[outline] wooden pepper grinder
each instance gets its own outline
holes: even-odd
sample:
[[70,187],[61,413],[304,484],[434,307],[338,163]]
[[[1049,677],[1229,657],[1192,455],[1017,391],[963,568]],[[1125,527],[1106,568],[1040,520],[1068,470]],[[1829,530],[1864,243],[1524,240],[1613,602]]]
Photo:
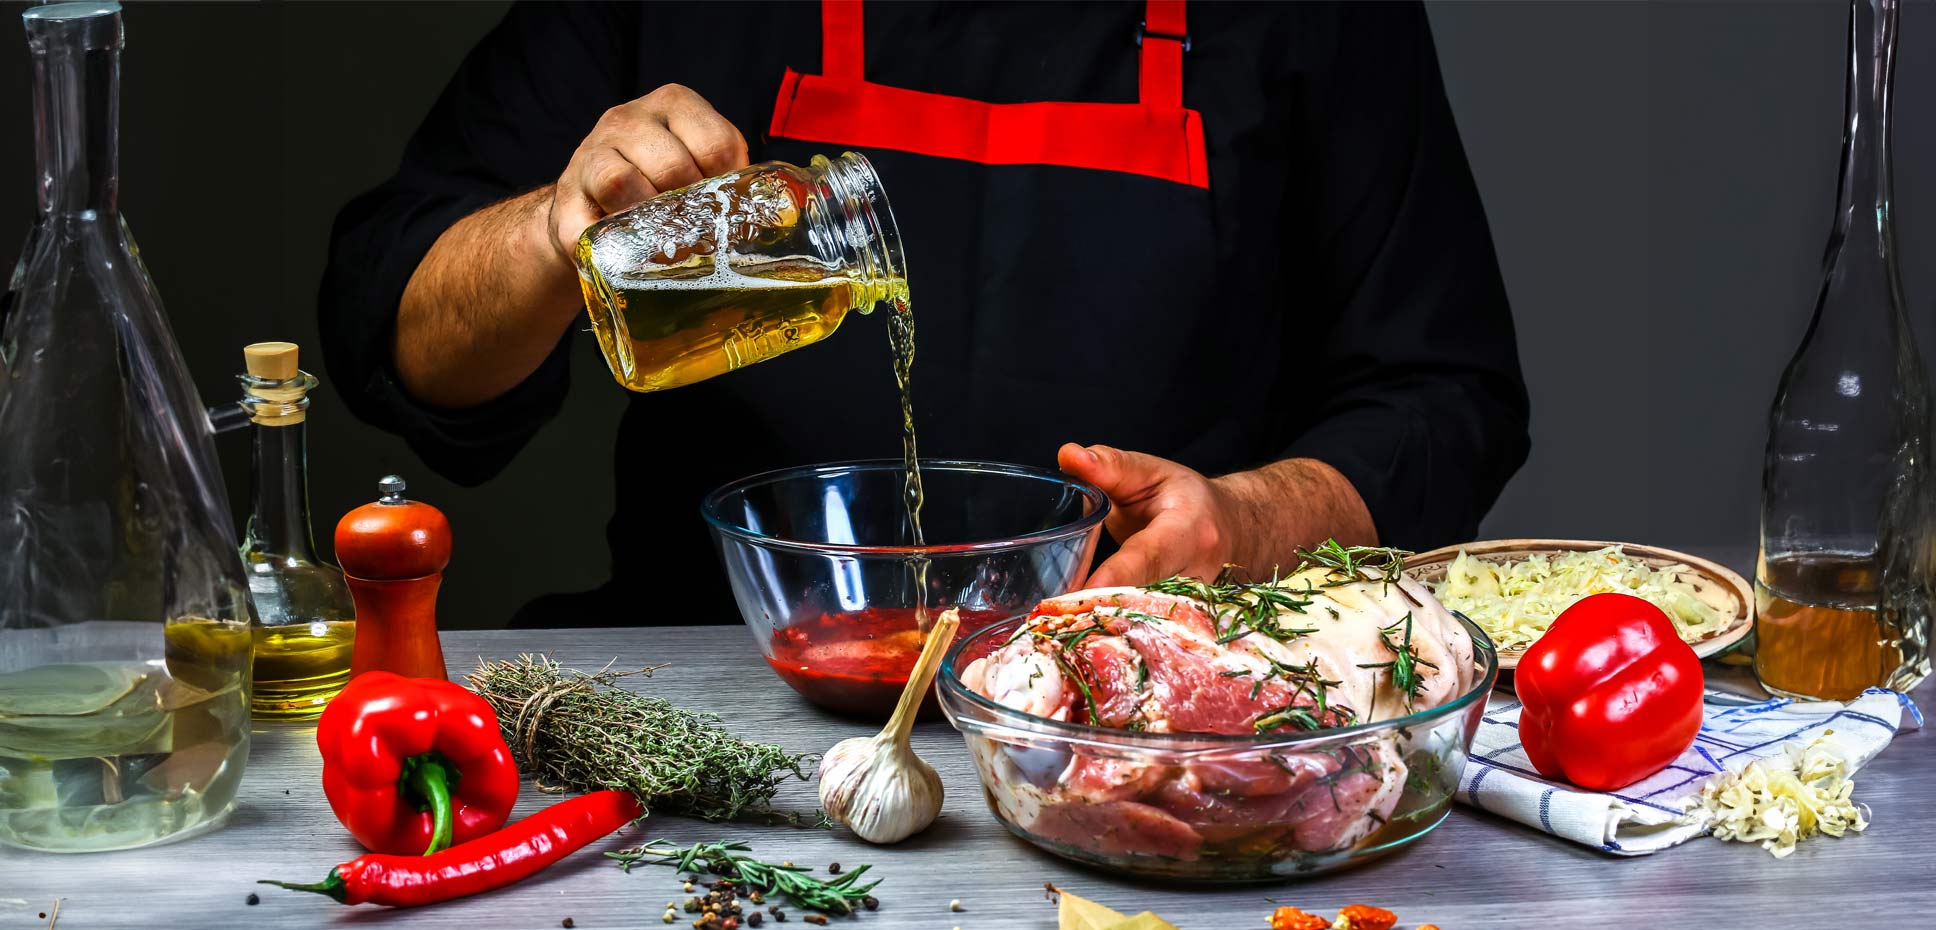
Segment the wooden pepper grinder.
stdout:
[[404,499],[405,481],[393,474],[378,481],[380,500],[354,509],[343,517],[335,531],[336,553],[355,602],[357,635],[351,663],[351,678],[370,670],[385,670],[408,677],[448,679],[435,619],[435,600],[451,553],[451,534],[447,518],[434,506]]

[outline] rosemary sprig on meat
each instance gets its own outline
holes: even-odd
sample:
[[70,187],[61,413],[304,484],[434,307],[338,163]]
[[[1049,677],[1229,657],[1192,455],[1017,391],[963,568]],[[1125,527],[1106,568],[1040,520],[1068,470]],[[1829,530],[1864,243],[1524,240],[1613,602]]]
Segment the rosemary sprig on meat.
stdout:
[[[1416,699],[1423,682],[1418,666],[1422,665],[1435,671],[1439,668],[1434,663],[1420,658],[1412,640],[1412,614],[1408,611],[1400,622],[1380,629],[1380,642],[1395,656],[1393,660],[1381,663],[1359,664],[1359,668],[1372,669],[1389,668],[1392,685],[1407,695],[1407,706]],[[1402,625],[1403,629],[1402,642],[1395,644],[1391,641],[1391,634]]]
[[605,853],[629,873],[634,864],[666,865],[693,874],[709,873],[763,895],[779,894],[798,907],[838,915],[852,914],[879,882],[858,884],[858,878],[870,868],[863,864],[826,881],[806,874],[810,869],[788,863],[773,865],[743,854],[752,848],[744,842],[697,843],[686,849],[665,840],[656,840],[624,850]]
[[1268,583],[1249,583],[1236,580],[1237,567],[1228,565],[1213,583],[1187,576],[1174,576],[1145,586],[1145,590],[1157,593],[1194,598],[1209,607],[1217,642],[1224,645],[1252,632],[1283,642],[1316,630],[1284,627],[1277,620],[1279,614],[1285,612],[1301,613],[1314,602],[1310,599],[1297,597],[1300,592],[1279,586],[1280,579],[1275,571]]
[[[1298,571],[1314,566],[1327,569],[1325,587],[1334,587],[1369,580],[1378,581],[1386,586],[1395,583],[1401,578],[1405,558],[1410,555],[1409,551],[1387,547],[1343,546],[1334,539],[1327,539],[1325,543],[1312,550],[1299,550],[1300,563]],[[1374,570],[1373,574],[1367,577],[1366,570]]]
[[1271,667],[1261,676],[1253,676],[1250,670],[1240,670],[1221,673],[1223,677],[1256,677],[1249,696],[1254,702],[1269,681],[1275,679],[1286,681],[1295,687],[1288,703],[1262,712],[1253,722],[1254,729],[1261,733],[1292,725],[1304,730],[1316,730],[1331,726],[1348,726],[1356,722],[1356,715],[1349,707],[1328,705],[1327,688],[1339,686],[1342,682],[1324,679],[1314,660],[1302,665],[1292,665],[1260,655]]

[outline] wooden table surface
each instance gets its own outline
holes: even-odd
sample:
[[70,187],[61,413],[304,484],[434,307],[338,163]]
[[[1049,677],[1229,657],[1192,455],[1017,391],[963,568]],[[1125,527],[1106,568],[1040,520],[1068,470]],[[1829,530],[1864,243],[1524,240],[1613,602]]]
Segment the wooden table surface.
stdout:
[[[408,912],[336,905],[325,898],[254,884],[259,877],[312,882],[361,851],[331,816],[319,789],[319,761],[311,727],[267,726],[256,732],[238,804],[224,827],[183,842],[118,853],[50,856],[0,848],[0,930],[43,928],[58,897],[60,929],[388,926],[474,930],[558,928],[568,916],[577,928],[660,928],[665,903],[686,898],[671,869],[653,866],[625,874],[600,854],[658,835],[685,843],[726,838],[749,840],[762,858],[810,864],[874,865],[882,907],[853,924],[900,928],[1053,928],[1056,912],[1042,895],[1045,880],[1131,913],[1150,908],[1185,929],[1264,928],[1275,899],[1329,915],[1348,902],[1372,903],[1397,910],[1404,930],[1429,921],[1446,930],[1489,928],[1841,926],[1836,915],[1862,914],[1853,926],[1936,927],[1935,736],[1909,731],[1858,777],[1856,798],[1873,806],[1874,824],[1861,836],[1808,841],[1790,858],[1778,861],[1757,847],[1703,838],[1647,858],[1614,858],[1463,807],[1413,846],[1365,867],[1318,878],[1266,886],[1216,887],[1156,885],[1071,866],[1012,837],[988,813],[962,740],[944,721],[918,727],[915,747],[940,773],[947,788],[946,808],[934,828],[897,847],[871,848],[843,831],[720,825],[661,816],[609,838],[508,890]],[[715,708],[740,735],[815,753],[868,728],[809,708],[767,671],[744,627],[662,629],[454,632],[444,637],[454,676],[476,660],[538,649],[578,668],[673,663],[635,686],[690,708]],[[781,798],[804,809],[814,806],[812,785],[796,783]],[[526,786],[515,816],[522,817],[550,800]],[[1922,706],[1936,708],[1936,686],[1919,692]]]

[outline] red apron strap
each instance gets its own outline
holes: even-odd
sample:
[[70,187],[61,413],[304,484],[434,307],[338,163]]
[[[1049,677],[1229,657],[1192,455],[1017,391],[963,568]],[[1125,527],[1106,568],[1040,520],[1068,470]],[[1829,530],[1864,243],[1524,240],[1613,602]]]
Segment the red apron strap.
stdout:
[[1184,0],[1147,0],[1144,26],[1141,34],[1140,101],[1144,106],[1162,108],[1181,108],[1182,54],[1186,47],[1187,32]]
[[864,38],[862,5],[861,0],[823,0],[822,7],[823,31],[822,76],[839,79],[862,80],[864,71]]

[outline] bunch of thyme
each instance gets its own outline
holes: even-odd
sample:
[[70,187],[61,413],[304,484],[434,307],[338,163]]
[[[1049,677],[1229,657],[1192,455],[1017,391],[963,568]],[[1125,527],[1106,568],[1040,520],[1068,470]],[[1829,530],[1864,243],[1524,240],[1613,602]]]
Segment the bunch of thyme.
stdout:
[[790,863],[770,864],[743,854],[752,848],[744,842],[697,843],[684,849],[666,840],[656,840],[606,855],[619,861],[621,869],[629,873],[635,864],[667,865],[692,874],[710,873],[764,895],[780,894],[797,907],[838,915],[852,914],[879,882],[857,884],[859,877],[870,868],[864,864],[827,881],[805,874],[811,870]]
[[519,766],[545,791],[619,789],[631,791],[647,809],[719,821],[750,815],[775,817],[796,823],[811,819],[769,807],[779,787],[787,778],[807,779],[813,755],[788,753],[781,746],[746,741],[725,730],[716,716],[682,709],[663,699],[633,693],[617,686],[618,679],[655,670],[581,672],[564,668],[550,658],[525,654],[513,661],[483,661],[468,678],[470,688],[491,705]]

